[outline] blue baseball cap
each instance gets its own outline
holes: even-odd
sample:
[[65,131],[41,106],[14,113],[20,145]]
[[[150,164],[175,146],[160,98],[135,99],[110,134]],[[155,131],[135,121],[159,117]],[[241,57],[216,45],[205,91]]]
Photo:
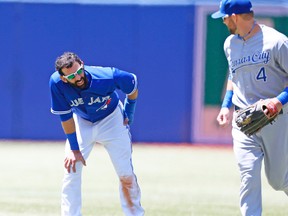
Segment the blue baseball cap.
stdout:
[[253,11],[252,9],[252,5],[250,1],[251,0],[223,0],[220,2],[220,6],[219,11],[216,12],[211,15],[212,18],[217,19],[217,18],[221,18],[227,15],[238,14],[248,13]]

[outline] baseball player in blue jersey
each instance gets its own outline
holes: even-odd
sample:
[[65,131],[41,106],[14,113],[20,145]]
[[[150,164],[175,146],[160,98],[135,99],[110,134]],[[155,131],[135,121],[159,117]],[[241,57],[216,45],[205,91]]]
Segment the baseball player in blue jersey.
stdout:
[[[64,163],[65,169],[65,173],[63,181],[61,211],[63,216],[81,216],[81,179],[82,167],[86,165],[86,161],[91,151],[94,144],[98,143],[104,146],[109,155],[119,179],[119,187],[122,210],[126,216],[140,216],[144,215],[144,211],[140,203],[141,194],[133,168],[131,160],[132,148],[129,127],[132,123],[138,94],[137,79],[135,75],[118,69],[109,67],[89,66],[84,65],[83,61],[74,53],[70,52],[66,52],[56,59],[55,66],[57,71],[52,74],[50,79],[51,101],[51,112],[60,116],[63,129],[67,137]],[[116,91],[118,89],[126,94],[126,98],[123,106]]]
[[[212,14],[212,18],[222,18],[224,23],[227,27],[231,34],[225,41],[224,48],[229,67],[229,76],[227,86],[227,91],[223,101],[222,106],[217,119],[221,126],[227,126],[232,119],[232,129],[233,145],[234,151],[239,168],[241,180],[240,193],[240,209],[243,216],[260,216],[262,212],[261,177],[261,172],[262,162],[264,162],[266,176],[270,185],[276,190],[284,191],[288,196],[288,116],[287,112],[288,90],[288,41],[287,37],[270,27],[258,24],[254,18],[254,14],[250,0],[223,0],[220,4],[220,10]],[[257,102],[260,100],[264,100],[276,107],[277,117],[273,124],[269,124],[256,133],[250,136],[243,133],[235,123],[235,118],[237,111]],[[232,117],[230,114],[230,108],[233,103],[235,107]]]

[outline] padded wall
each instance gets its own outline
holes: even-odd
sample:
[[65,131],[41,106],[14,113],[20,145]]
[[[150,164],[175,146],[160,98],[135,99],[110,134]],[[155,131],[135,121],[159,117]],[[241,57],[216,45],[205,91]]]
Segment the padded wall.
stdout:
[[60,118],[50,113],[50,98],[48,85],[49,77],[54,70],[54,60],[65,51],[74,51],[84,60],[85,64],[117,67],[134,73],[138,76],[140,83],[140,93],[135,116],[135,122],[132,127],[133,140],[139,142],[190,142],[191,120],[191,99],[193,34],[194,18],[194,5],[181,6],[115,5],[56,4],[18,3],[1,3],[0,4],[1,82],[0,101],[1,107],[0,139],[40,139],[55,140],[64,138],[64,134],[60,125]]

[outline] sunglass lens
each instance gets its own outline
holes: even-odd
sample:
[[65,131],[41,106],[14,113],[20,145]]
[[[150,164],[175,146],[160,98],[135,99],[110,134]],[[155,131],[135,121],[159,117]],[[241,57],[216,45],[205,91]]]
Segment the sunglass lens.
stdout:
[[83,68],[82,68],[78,70],[77,73],[78,75],[82,74],[83,70]]
[[72,74],[66,77],[70,80],[71,80],[75,78],[75,76],[76,75]]

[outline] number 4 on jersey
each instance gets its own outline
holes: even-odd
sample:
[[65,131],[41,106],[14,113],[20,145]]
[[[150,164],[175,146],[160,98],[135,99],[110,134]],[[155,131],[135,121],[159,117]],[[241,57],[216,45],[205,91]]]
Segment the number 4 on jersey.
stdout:
[[265,69],[263,66],[258,73],[256,78],[258,79],[256,80],[261,80],[262,78],[265,83],[267,78],[266,76]]

